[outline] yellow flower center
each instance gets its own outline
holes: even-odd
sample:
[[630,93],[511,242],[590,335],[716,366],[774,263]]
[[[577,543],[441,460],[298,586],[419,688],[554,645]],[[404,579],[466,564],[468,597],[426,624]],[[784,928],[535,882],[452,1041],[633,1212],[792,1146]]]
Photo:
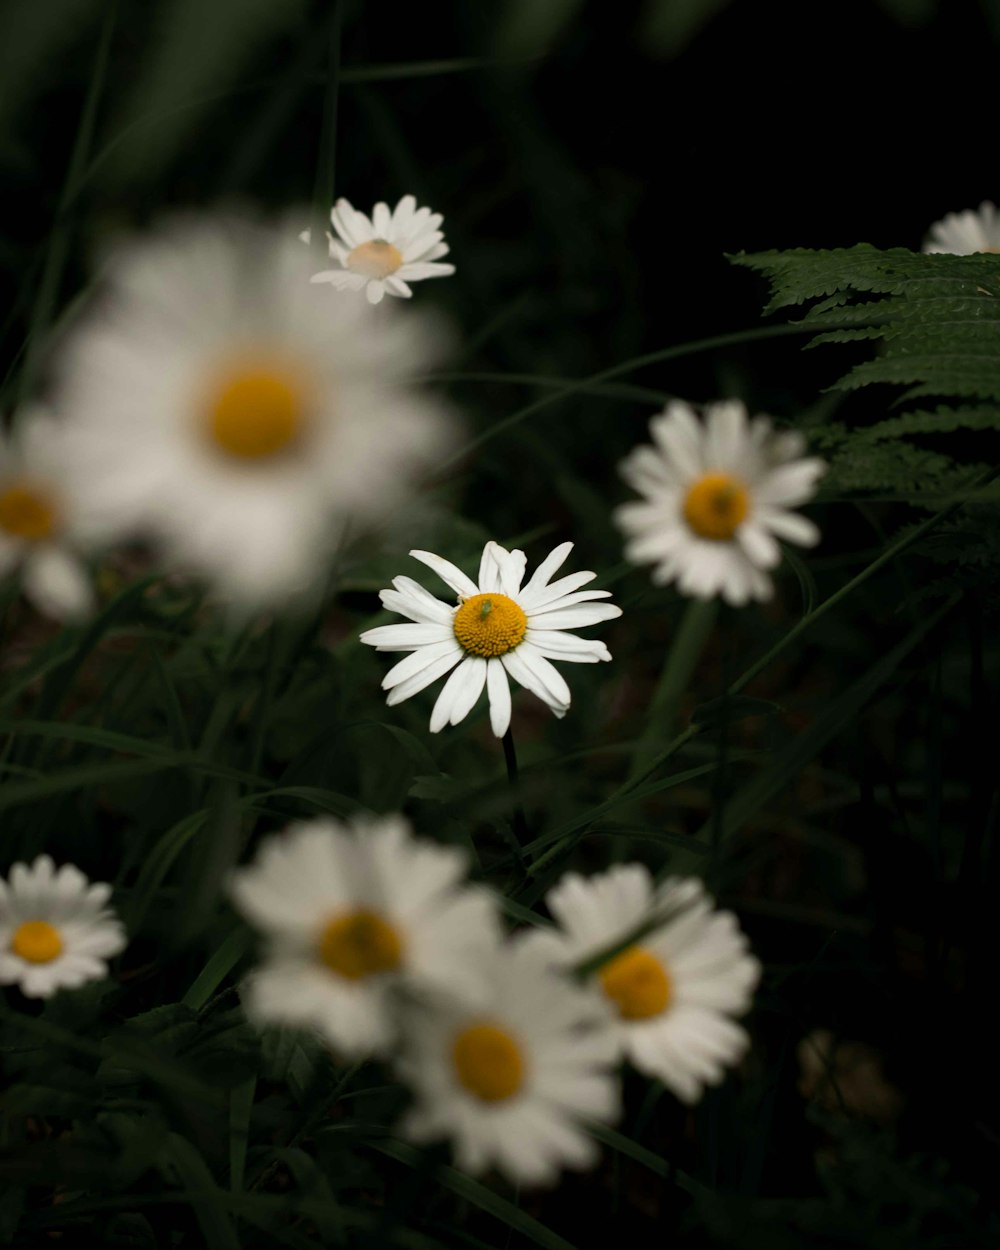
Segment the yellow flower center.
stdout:
[[57,525],[58,511],[52,499],[42,490],[26,482],[17,482],[0,491],[0,527],[16,537],[31,541],[38,541],[50,537]]
[[270,458],[287,449],[300,439],[309,419],[310,382],[300,371],[286,362],[268,361],[258,363],[244,359],[221,371],[209,391],[206,407],[207,427],[216,446],[232,457],[245,460],[258,460]]
[[403,958],[403,942],[396,930],[377,913],[363,908],[359,908],[331,920],[325,927],[320,938],[319,951],[322,962],[332,971],[349,980],[360,980],[376,974],[393,971],[401,966]]
[[350,252],[347,259],[347,268],[371,278],[382,279],[396,272],[403,263],[402,254],[394,245],[383,239],[375,239],[358,245]]
[[633,945],[603,966],[599,972],[599,979],[604,992],[615,1004],[622,1018],[628,1020],[640,1020],[659,1015],[669,1006],[672,991],[670,978],[661,961],[649,951]]
[[481,1023],[462,1029],[453,1040],[452,1059],[458,1080],[464,1089],[483,1101],[492,1103],[506,1100],[518,1092],[524,1082],[525,1064],[519,1044],[509,1033],[493,1024]]
[[709,473],[694,482],[689,488],[683,504],[684,519],[692,530],[700,537],[717,541],[729,540],[748,514],[750,502],[749,494],[746,487],[738,478],[726,473]]
[[487,658],[498,657],[514,649],[524,640],[527,628],[527,617],[522,608],[510,598],[497,592],[469,596],[456,611],[453,624],[455,637],[463,648],[471,654]]
[[48,963],[56,959],[62,951],[63,943],[59,931],[47,921],[39,920],[29,920],[20,924],[14,932],[10,945],[10,950],[25,961],[32,963]]

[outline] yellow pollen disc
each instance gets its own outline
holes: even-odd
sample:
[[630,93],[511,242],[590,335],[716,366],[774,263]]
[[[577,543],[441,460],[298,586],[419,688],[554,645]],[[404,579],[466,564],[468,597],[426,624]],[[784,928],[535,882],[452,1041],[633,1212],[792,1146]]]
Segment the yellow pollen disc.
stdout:
[[668,1007],[671,996],[671,982],[664,966],[656,956],[641,947],[632,946],[600,968],[599,979],[605,994],[614,1002],[622,1018],[628,1020],[642,1020],[659,1015]]
[[525,1066],[520,1047],[513,1037],[503,1029],[489,1023],[481,1023],[462,1030],[455,1037],[452,1050],[452,1060],[459,1083],[470,1093],[484,1102],[497,1102],[505,1100],[516,1094],[523,1084]]
[[325,926],[320,939],[320,959],[330,970],[349,980],[360,980],[372,975],[392,971],[400,967],[403,959],[403,942],[395,929],[375,912],[360,908],[333,919]]
[[396,272],[403,263],[402,254],[394,245],[383,239],[375,239],[359,245],[350,252],[347,259],[347,267],[354,272],[362,274],[370,278],[382,279]]
[[42,490],[22,481],[0,490],[0,528],[17,537],[32,541],[44,540],[54,532],[58,518],[58,512],[52,500]]
[[700,537],[717,541],[730,540],[748,514],[750,501],[747,489],[739,479],[725,473],[709,473],[697,480],[688,490],[683,506],[684,519],[692,530]]
[[293,369],[285,365],[259,365],[246,361],[222,372],[208,396],[206,417],[211,437],[220,449],[238,459],[257,460],[269,458],[285,450],[300,438],[308,419],[308,386],[305,379]]
[[471,654],[487,658],[495,658],[512,650],[524,640],[528,624],[525,612],[513,599],[498,593],[488,593],[469,596],[457,610],[453,624],[455,637],[463,648]]
[[63,950],[63,943],[59,931],[51,924],[42,920],[29,920],[19,925],[12,936],[10,950],[16,955],[30,963],[47,963],[57,958]]

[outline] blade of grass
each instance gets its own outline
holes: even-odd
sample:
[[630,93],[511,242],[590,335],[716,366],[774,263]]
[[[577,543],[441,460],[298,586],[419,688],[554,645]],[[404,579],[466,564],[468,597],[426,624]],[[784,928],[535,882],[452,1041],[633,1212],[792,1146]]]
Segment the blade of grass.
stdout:
[[[728,801],[718,835],[724,840],[740,828],[792,779],[848,722],[852,720],[931,630],[949,614],[960,600],[956,595],[927,617],[899,643],[842,693],[826,706],[807,730],[795,736],[774,763]],[[696,836],[701,841],[711,836],[712,821],[703,826]]]
[[248,930],[241,928],[232,931],[212,955],[181,1000],[184,1005],[197,1012],[203,1009],[220,985],[251,949],[252,937]]
[[23,404],[33,389],[40,358],[47,345],[47,332],[51,325],[70,243],[70,207],[75,199],[76,189],[88,160],[93,140],[97,114],[107,75],[110,49],[117,13],[117,0],[108,0],[86,96],[67,172],[56,211],[27,333],[26,348],[17,395],[17,405]]
[[[510,1202],[465,1174],[445,1165],[439,1165],[431,1170],[433,1178],[457,1196],[493,1216],[510,1229],[547,1250],[577,1250],[573,1245]],[[424,1162],[424,1153],[407,1144],[388,1137],[366,1143],[373,1149],[411,1168],[421,1167]]]
[[216,1198],[214,1182],[210,1169],[201,1154],[191,1142],[177,1133],[171,1133],[161,1157],[161,1165],[176,1176],[188,1197],[205,1239],[205,1245],[220,1250],[240,1250],[240,1243],[226,1208]]
[[246,1081],[232,1088],[229,1101],[229,1152],[230,1188],[234,1193],[242,1191],[249,1138],[250,1121],[257,1084],[256,1077],[252,1076]]
[[680,707],[680,703],[717,618],[718,601],[693,599],[686,608],[666,658],[657,687],[649,706],[647,727],[636,747],[629,774],[629,779],[642,773],[645,766],[655,754],[657,745],[673,733]]

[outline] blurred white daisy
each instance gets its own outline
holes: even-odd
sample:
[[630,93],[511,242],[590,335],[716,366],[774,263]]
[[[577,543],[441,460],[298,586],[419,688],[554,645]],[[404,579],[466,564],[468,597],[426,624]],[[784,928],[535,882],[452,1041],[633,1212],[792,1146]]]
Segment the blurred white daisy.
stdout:
[[86,615],[94,607],[94,595],[85,566],[74,548],[74,507],[67,491],[67,448],[62,426],[40,408],[24,412],[10,437],[0,436],[0,578],[20,566],[24,592],[41,613],[64,621]]
[[611,660],[610,652],[601,641],[580,638],[567,631],[621,616],[618,606],[591,602],[609,597],[610,591],[578,589],[597,576],[588,570],[550,581],[574,547],[569,541],[555,548],[522,586],[527,558],[521,550],[510,552],[491,540],[484,548],[476,582],[444,558],[418,549],[408,553],[431,568],[458,596],[458,606],[446,605],[409,577],[393,578],[393,588],[379,592],[383,605],[413,622],[376,627],[361,634],[361,641],[382,651],[408,651],[413,653],[390,669],[382,682],[389,705],[399,704],[450,671],[429,719],[431,733],[464,720],[486,687],[493,733],[501,738],[509,727],[511,712],[510,677],[544,701],[558,717],[564,716],[571,702],[570,688],[551,660],[588,663]]
[[407,1014],[399,1070],[416,1095],[416,1103],[403,1123],[404,1134],[419,1142],[451,1136],[458,1167],[477,1174],[494,1165],[516,1183],[547,1186],[555,1181],[561,1168],[586,1168],[596,1162],[597,1148],[580,1121],[611,1122],[619,1113],[619,1089],[610,1069],[616,1058],[616,1045],[599,1000],[567,978],[551,973],[545,955],[533,944],[515,938],[484,963],[478,992],[465,998],[453,995],[416,1006]]
[[113,888],[105,883],[91,883],[77,867],[67,864],[57,869],[49,855],[41,855],[30,865],[18,862],[12,866],[7,881],[0,879],[0,984],[17,984],[26,996],[46,998],[62,988],[76,988],[91,980],[102,979],[108,975],[107,960],[121,952],[127,943],[124,927],[107,904]]
[[635,448],[619,467],[623,477],[645,499],[621,505],[614,518],[627,537],[625,557],[635,563],[654,562],[652,580],[660,585],[676,580],[681,593],[707,599],[719,594],[733,606],[770,597],[773,589],[767,570],[781,562],[780,539],[807,546],[819,542],[819,531],[811,521],[788,510],[811,499],[826,465],[818,458],[801,458],[806,442],[798,432],[774,432],[767,417],[748,419],[744,404],[735,400],[708,405],[704,424],[686,402],[674,401],[649,424],[655,445]]
[[588,879],[570,873],[546,897],[546,903],[559,927],[556,936],[545,931],[531,936],[540,949],[557,951],[559,964],[576,965],[627,939],[647,921],[666,920],[605,963],[593,976],[614,1016],[621,1051],[645,1074],[661,1079],[683,1102],[694,1103],[705,1086],[721,1082],[725,1068],[739,1060],[750,1041],[745,1031],[730,1018],[746,1012],[761,971],[732,913],[715,911],[699,880],[669,878],[657,888],[644,865],[619,865]]
[[282,605],[288,597],[319,588],[326,573],[324,560],[348,529],[384,518],[405,496],[411,477],[443,451],[448,428],[440,408],[405,384],[436,356],[440,335],[419,316],[387,316],[374,334],[371,309],[346,295],[332,300],[309,284],[310,256],[288,232],[236,218],[193,216],[177,218],[149,237],[126,243],[110,259],[104,296],[75,326],[59,353],[60,402],[74,433],[76,492],[94,533],[113,540],[136,533],[157,539],[169,560],[204,577],[237,608]]
[[298,1025],[315,1029],[340,1053],[356,1057],[385,1052],[395,1037],[394,991],[400,987],[460,987],[478,984],[477,962],[499,942],[499,928],[494,897],[482,888],[460,884],[467,862],[459,851],[414,838],[402,816],[356,818],[348,827],[329,817],[295,825],[264,842],[253,864],[236,872],[230,889],[236,906],[269,942],[265,960],[244,985],[244,1004],[256,1022]]
[[924,253],[945,253],[959,255],[1000,252],[1000,214],[992,202],[984,201],[977,210],[968,210],[950,213],[931,226],[928,238],[923,247]]
[[330,259],[337,262],[337,267],[317,273],[312,278],[313,283],[329,283],[338,289],[357,291],[364,289],[369,303],[378,304],[386,293],[408,299],[412,294],[409,283],[429,278],[446,276],[456,272],[453,264],[439,261],[450,251],[439,228],[444,218],[425,207],[417,208],[415,196],[405,195],[391,212],[384,201],[375,205],[371,218],[356,209],[344,198],[338,199],[330,215],[337,237],[328,234]]

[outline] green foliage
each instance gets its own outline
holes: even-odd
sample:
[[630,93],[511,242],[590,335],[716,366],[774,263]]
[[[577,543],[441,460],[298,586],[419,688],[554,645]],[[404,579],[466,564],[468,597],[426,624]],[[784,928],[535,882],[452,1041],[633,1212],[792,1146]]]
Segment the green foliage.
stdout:
[[[865,244],[822,252],[802,249],[734,256],[730,259],[767,277],[772,293],[766,312],[805,306],[806,312],[795,324],[814,334],[809,347],[826,345],[869,346],[862,360],[851,364],[830,389],[852,393],[872,388],[867,405],[851,404],[852,420],[813,426],[809,431],[812,444],[831,461],[824,492],[878,500],[899,500],[933,511],[953,502],[982,501],[948,520],[921,549],[951,575],[935,577],[921,589],[921,597],[941,598],[957,588],[985,587],[993,605],[1000,558],[994,536],[998,519],[991,489],[1000,431],[1000,265],[994,255],[923,255],[900,249],[882,251]],[[884,416],[886,402],[904,411]],[[910,402],[929,399],[936,403],[909,408]]]

